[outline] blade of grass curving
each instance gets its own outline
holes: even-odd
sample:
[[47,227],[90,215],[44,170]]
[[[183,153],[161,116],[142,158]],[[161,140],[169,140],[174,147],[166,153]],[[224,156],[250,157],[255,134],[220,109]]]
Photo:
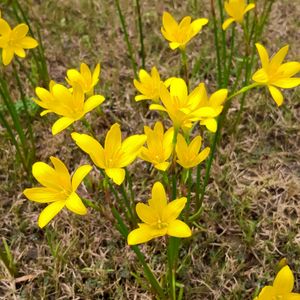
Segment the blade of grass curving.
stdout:
[[139,0],[135,0],[136,4],[138,19],[139,36],[140,38],[140,53],[142,60],[142,68],[145,69],[145,57],[146,59],[145,52],[144,44],[143,27],[142,18],[141,14],[140,1]]

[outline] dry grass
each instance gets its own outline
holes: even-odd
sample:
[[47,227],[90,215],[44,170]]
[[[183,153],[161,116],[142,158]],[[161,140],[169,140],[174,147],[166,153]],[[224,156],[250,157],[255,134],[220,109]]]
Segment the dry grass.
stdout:
[[[277,109],[267,93],[260,91],[248,95],[244,114],[236,136],[229,134],[230,122],[225,128],[217,158],[213,166],[211,181],[204,202],[204,211],[189,248],[185,245],[180,254],[185,261],[178,280],[186,285],[186,299],[251,299],[256,288],[271,281],[275,273],[274,265],[283,257],[287,258],[296,276],[296,289],[300,291],[300,233],[300,191],[299,138],[300,104],[299,91],[285,91],[286,102],[282,109]],[[5,238],[10,246],[19,273],[13,278],[0,262],[0,299],[153,299],[134,278],[132,272],[139,273],[139,267],[133,253],[115,229],[110,216],[103,216],[92,210],[86,217],[80,217],[64,211],[44,230],[38,229],[36,221],[42,207],[24,199],[22,192],[25,185],[14,158],[15,150],[4,136],[4,131],[0,127],[0,180],[0,236]],[[82,60],[92,65],[101,60],[101,92],[105,94],[104,116],[93,112],[90,116],[96,134],[101,140],[109,125],[118,120],[122,120],[122,129],[128,134],[141,132],[144,123],[151,124],[156,116],[152,113],[144,113],[133,100],[135,93],[132,82],[133,75],[113,1],[78,0],[68,1],[25,1],[32,19],[43,24],[42,32],[51,77],[62,83],[67,68],[77,67]],[[178,56],[168,48],[160,33],[161,16],[164,9],[170,11],[178,18],[187,14],[209,16],[206,0],[194,7],[197,1],[156,1],[143,3],[147,68],[157,65],[164,78],[178,73]],[[276,1],[262,43],[274,52],[285,43],[292,45],[288,59],[299,60],[299,24],[300,6],[289,1]],[[54,137],[50,133],[51,118],[37,116],[34,121],[38,144],[37,159],[48,162],[50,155],[58,155],[72,169],[86,161],[86,157],[74,145],[67,132]],[[194,84],[204,79],[213,92],[215,85],[215,70],[211,28],[206,28],[191,46],[194,62],[201,55],[199,74],[194,78]],[[163,260],[165,256],[164,239],[159,239],[142,247],[150,264],[158,275],[164,273]],[[138,199],[146,199],[149,194],[149,187],[146,167],[138,162],[134,170]],[[138,40],[134,9],[131,1],[122,0],[122,7],[126,16],[132,41],[138,46]],[[99,183],[99,177],[94,170],[93,176],[81,189],[80,194],[95,201],[104,201],[95,188]],[[239,103],[235,99],[228,118],[235,118]],[[28,95],[33,96],[33,91],[27,90]]]

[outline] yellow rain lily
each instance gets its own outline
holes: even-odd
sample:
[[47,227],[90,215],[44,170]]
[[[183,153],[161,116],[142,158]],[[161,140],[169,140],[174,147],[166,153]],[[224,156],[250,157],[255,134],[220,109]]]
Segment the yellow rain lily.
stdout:
[[223,108],[223,104],[227,97],[228,93],[228,89],[221,89],[212,94],[209,98],[204,83],[200,83],[198,88],[199,88],[198,92],[200,100],[197,109],[194,113],[195,119],[200,119],[200,125],[205,125],[208,130],[212,132],[216,132],[217,128],[217,122],[215,118],[222,112]]
[[134,245],[146,242],[154,238],[166,235],[177,237],[190,237],[192,233],[191,230],[186,223],[177,219],[185,206],[187,199],[184,197],[174,200],[168,203],[165,191],[163,186],[160,182],[156,182],[152,189],[152,198],[148,201],[148,205],[139,202],[136,206],[136,211],[138,216],[144,223],[138,224],[139,228],[130,232],[127,238],[128,245]]
[[81,63],[80,68],[80,72],[75,69],[70,69],[67,71],[67,75],[66,80],[70,86],[78,85],[82,87],[83,92],[89,94],[87,95],[92,95],[94,92],[94,88],[96,84],[97,84],[99,80],[100,70],[100,64],[97,64],[93,72],[92,73],[90,69],[85,63]]
[[231,17],[224,21],[222,25],[222,29],[225,30],[229,27],[229,25],[235,21],[236,22],[240,24],[242,24],[244,19],[244,15],[249,11],[256,7],[254,3],[247,4],[245,0],[227,0],[229,1],[225,1],[224,6],[227,13],[227,14]]
[[147,126],[144,126],[144,131],[147,137],[147,144],[148,148],[144,147],[141,148],[141,151],[139,156],[140,158],[153,164],[155,168],[159,170],[164,171],[169,167],[170,163],[167,161],[170,157],[172,153],[173,149],[173,139],[174,131],[172,127],[170,128],[164,133],[164,129],[161,122],[156,122],[153,130]]
[[256,42],[256,47],[261,60],[262,68],[253,74],[252,79],[260,85],[266,85],[270,92],[272,97],[278,106],[282,105],[283,101],[283,96],[278,87],[285,89],[296,87],[300,84],[300,78],[291,77],[300,72],[300,63],[295,61],[281,64],[288,52],[289,46],[287,45],[282,48],[270,59],[267,50],[260,44]]
[[38,46],[38,42],[34,38],[26,36],[29,29],[27,25],[23,23],[16,26],[15,28],[11,29],[10,25],[3,19],[0,18],[0,48],[2,48],[2,61],[4,65],[9,65],[12,60],[15,54],[23,59],[26,55],[25,49],[30,49],[34,48]]
[[43,187],[29,188],[24,190],[24,194],[29,200],[41,203],[50,203],[41,213],[38,219],[38,225],[42,228],[48,224],[65,206],[71,211],[80,215],[85,215],[88,211],[77,194],[76,190],[87,174],[91,171],[92,167],[89,165],[80,166],[74,173],[72,177],[65,165],[60,159],[53,157],[49,157],[54,167],[54,168],[42,162],[37,162],[33,165],[32,170],[33,175],[36,179]]
[[166,40],[168,40],[170,48],[173,50],[179,47],[179,48],[184,49],[186,45],[193,37],[199,33],[203,26],[208,23],[208,19],[204,18],[200,18],[195,20],[191,23],[191,17],[189,16],[184,17],[179,24],[176,21],[169,12],[163,12],[163,27],[161,27],[161,31]]
[[177,163],[183,167],[187,169],[192,168],[196,166],[206,159],[209,154],[211,148],[207,147],[200,152],[199,152],[201,148],[202,140],[201,136],[197,136],[193,139],[189,145],[186,142],[184,138],[181,134],[178,134],[177,137],[176,150],[177,158]]
[[167,112],[170,118],[173,122],[174,127],[176,130],[181,127],[185,130],[192,127],[192,122],[195,118],[192,114],[198,106],[199,102],[199,98],[198,89],[196,89],[189,94],[188,93],[187,85],[183,79],[179,78],[172,78],[172,80],[169,80],[168,85],[170,85],[170,92],[165,84],[161,84],[160,91],[160,98],[163,105],[159,104],[154,104],[150,105],[150,110],[158,110]]
[[78,147],[88,154],[96,166],[105,170],[106,175],[114,181],[118,186],[125,180],[125,172],[124,168],[135,160],[146,140],[146,135],[134,135],[126,138],[122,143],[120,125],[115,123],[108,132],[105,139],[104,148],[101,145],[97,140],[86,134],[72,133],[72,137]]
[[159,94],[161,81],[160,76],[156,68],[157,67],[153,67],[151,71],[151,74],[148,74],[145,70],[141,69],[139,72],[139,81],[135,79],[134,80],[134,85],[136,89],[142,94],[140,95],[135,96],[135,101],[147,100],[151,100],[155,102],[159,102]]
[[289,300],[300,300],[300,294],[298,293],[292,293],[292,292],[294,285],[294,276],[291,270],[288,265],[286,265],[277,274],[272,286],[266,286],[262,289],[260,293],[254,300]]
[[52,112],[58,115],[63,116],[53,124],[52,129],[52,134],[54,135],[60,132],[66,128],[74,122],[82,118],[85,114],[89,112],[102,103],[106,99],[101,95],[94,95],[90,97],[85,101],[85,97],[84,93],[82,89],[79,85],[75,85],[72,91],[60,84],[55,84],[53,81],[50,85],[50,91],[40,87],[36,88],[36,93],[39,99],[39,100],[33,99],[40,106],[46,109],[40,114],[43,115]]

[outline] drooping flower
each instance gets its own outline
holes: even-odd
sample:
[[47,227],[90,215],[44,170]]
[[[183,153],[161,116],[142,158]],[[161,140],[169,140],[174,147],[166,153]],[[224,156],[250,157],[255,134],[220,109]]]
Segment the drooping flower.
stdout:
[[184,49],[189,41],[195,36],[199,33],[203,26],[208,23],[208,19],[204,18],[200,18],[195,20],[191,23],[191,17],[189,16],[184,17],[179,24],[176,21],[169,12],[163,12],[163,27],[161,27],[161,31],[165,39],[169,41],[169,45],[172,50],[174,50],[179,47],[179,48]]
[[254,3],[247,4],[245,0],[227,0],[229,1],[225,1],[224,6],[227,13],[227,14],[231,17],[224,21],[222,25],[222,29],[225,30],[228,28],[231,23],[236,22],[240,24],[242,24],[244,19],[244,15],[249,11],[256,7]]
[[167,112],[169,116],[173,123],[173,127],[177,129],[181,127],[185,130],[190,127],[191,129],[193,116],[192,113],[197,107],[199,103],[199,99],[198,90],[196,89],[189,94],[188,93],[187,85],[183,79],[179,78],[173,78],[169,82],[170,88],[170,92],[164,84],[161,84],[160,93],[160,97],[162,104],[150,104],[150,110],[158,110]]
[[170,158],[173,150],[173,142],[172,144],[174,132],[173,127],[169,128],[164,134],[164,129],[161,122],[156,122],[153,130],[147,126],[144,126],[144,131],[147,137],[147,148],[142,146],[140,154],[140,158],[153,164],[155,168],[159,170],[164,171],[170,166],[170,162],[166,161]]
[[89,112],[102,103],[106,99],[101,95],[94,95],[90,97],[85,101],[85,96],[81,86],[77,85],[74,86],[72,91],[60,84],[51,83],[50,86],[50,91],[43,88],[39,87],[35,90],[39,100],[35,99],[34,100],[38,105],[46,109],[40,115],[44,115],[51,112],[61,116],[52,126],[52,134],[54,135],[60,132],[66,128],[74,122],[82,118],[85,114]]
[[145,70],[141,69],[139,72],[139,81],[135,79],[134,80],[134,85],[136,89],[142,94],[140,95],[135,96],[135,101],[147,100],[151,100],[155,102],[159,102],[159,94],[161,81],[160,76],[155,66],[151,70],[151,74],[148,74]]
[[260,85],[266,85],[270,92],[272,97],[278,106],[282,105],[283,101],[283,96],[278,87],[285,89],[292,88],[300,85],[300,78],[291,77],[300,72],[300,63],[295,61],[286,63],[282,63],[284,59],[287,54],[289,47],[288,45],[283,47],[270,59],[267,51],[265,47],[258,43],[256,43],[256,47],[261,60],[262,68],[257,71],[253,74],[252,79]]
[[197,136],[191,141],[189,145],[187,143],[184,138],[181,134],[178,134],[177,137],[176,150],[177,158],[177,163],[183,167],[187,169],[192,168],[196,166],[206,159],[209,154],[211,148],[207,147],[201,151],[200,152],[202,141],[202,140],[201,136]]
[[120,124],[114,123],[108,132],[105,139],[104,149],[99,142],[90,136],[85,134],[73,133],[71,135],[78,147],[88,154],[96,166],[105,170],[106,175],[114,181],[118,186],[125,180],[125,172],[124,168],[135,160],[146,140],[146,135],[134,135],[127,138],[122,142],[121,135]]
[[91,72],[90,68],[85,63],[81,63],[80,68],[80,73],[78,70],[74,69],[69,69],[67,72],[66,82],[73,87],[75,85],[79,85],[82,89],[84,93],[86,93],[91,96],[94,92],[94,88],[97,83],[99,82],[100,68],[100,64],[97,64],[93,72]]
[[190,237],[192,233],[188,225],[182,221],[177,219],[185,206],[187,199],[184,197],[174,200],[168,203],[165,191],[163,186],[160,182],[156,182],[152,189],[152,198],[148,201],[148,205],[139,202],[136,206],[136,210],[137,214],[143,223],[138,224],[139,228],[130,232],[127,238],[128,245],[134,245],[146,242],[154,238],[166,235],[177,237]]
[[260,293],[254,300],[280,300],[300,300],[300,294],[298,293],[293,293],[292,291],[294,287],[294,276],[291,270],[288,265],[286,265],[280,270],[276,276],[272,286],[266,286],[262,289]]
[[76,190],[87,174],[91,171],[92,167],[89,165],[80,166],[74,173],[72,177],[65,165],[60,159],[53,157],[49,157],[54,167],[54,168],[43,162],[37,162],[33,165],[32,170],[33,175],[42,186],[42,187],[29,188],[25,189],[23,193],[29,200],[41,203],[50,203],[41,213],[38,219],[38,225],[42,228],[48,224],[65,206],[71,211],[80,215],[85,215],[88,211],[77,194]]
[[217,128],[217,122],[215,118],[222,112],[223,108],[223,104],[227,97],[228,93],[228,89],[221,89],[215,92],[209,97],[208,97],[206,89],[204,83],[200,83],[198,88],[199,88],[198,92],[200,100],[197,108],[194,113],[195,119],[200,119],[200,125],[205,125],[208,130],[212,132],[216,132]]
[[24,23],[19,24],[14,28],[12,30],[10,26],[4,19],[0,18],[0,48],[2,48],[2,61],[4,65],[9,65],[12,60],[15,54],[23,59],[26,55],[25,49],[30,49],[34,48],[38,46],[38,42],[34,38],[26,36],[29,30],[28,26]]

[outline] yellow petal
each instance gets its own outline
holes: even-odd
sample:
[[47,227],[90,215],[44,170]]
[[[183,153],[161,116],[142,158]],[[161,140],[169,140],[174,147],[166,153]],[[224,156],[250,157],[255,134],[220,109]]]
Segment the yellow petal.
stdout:
[[65,200],[61,200],[63,201],[56,201],[47,206],[41,213],[38,219],[38,224],[40,228],[42,228],[48,224],[61,210],[65,205]]
[[196,136],[190,143],[188,147],[188,153],[192,155],[197,155],[201,147],[202,141],[202,137],[200,136]]
[[169,223],[176,219],[184,208],[187,200],[186,197],[181,197],[183,198],[176,199],[170,202],[163,210],[162,214],[162,218],[164,222]]
[[181,46],[183,44],[176,42],[173,42],[169,43],[170,48],[173,50],[174,50]]
[[75,191],[88,173],[92,170],[92,166],[88,165],[82,165],[84,166],[80,166],[75,172],[72,177],[72,190]]
[[14,56],[14,51],[10,48],[3,48],[2,51],[2,61],[5,66],[9,64],[12,60]]
[[299,84],[300,86],[300,78],[287,78],[285,79],[281,79],[277,80],[274,82],[272,82],[273,85],[281,88],[285,88],[285,89],[297,87]]
[[149,107],[150,110],[156,110],[163,111],[167,111],[166,108],[165,109],[162,105],[156,104],[151,104]]
[[65,129],[72,124],[75,120],[71,118],[65,117],[61,117],[53,124],[52,129],[52,134],[55,135],[59,133]]
[[125,170],[121,168],[108,168],[104,170],[106,171],[105,172],[109,178],[111,178],[115,184],[119,185],[122,184],[125,178]]
[[267,84],[269,80],[269,78],[268,74],[265,69],[261,68],[263,69],[260,69],[253,74],[252,79],[253,80],[256,82],[263,84]]
[[271,286],[265,286],[260,293],[257,300],[263,300],[276,299],[276,293],[275,289]]
[[65,203],[66,207],[71,211],[77,214],[81,215],[85,215],[87,212],[87,210],[79,196],[74,192],[70,194]]
[[278,105],[276,106],[281,106],[283,102],[283,96],[281,92],[276,88],[272,86],[268,86],[270,92],[272,97],[276,103]]
[[258,43],[255,44],[255,45],[257,49],[261,62],[262,66],[262,68],[266,69],[268,67],[269,63],[269,56],[267,51],[265,47],[262,45]]
[[165,30],[170,32],[174,32],[178,27],[178,24],[172,16],[168,12],[164,12],[163,14],[163,18],[162,22]]
[[280,77],[283,78],[287,78],[293,76],[299,72],[300,72],[300,63],[296,62],[289,62],[281,65],[280,66],[278,69],[278,73],[280,73]]
[[37,47],[38,46],[38,42],[33,38],[31,37],[27,37],[27,36],[25,37],[19,42],[20,46],[26,49],[32,49]]
[[283,47],[271,58],[270,63],[270,68],[275,70],[280,66],[284,59],[287,54],[287,53],[289,49],[289,45],[287,45]]
[[55,157],[51,156],[50,159],[58,176],[62,186],[64,186],[66,190],[69,190],[71,187],[71,177],[69,172],[64,163],[59,159]]
[[179,220],[175,220],[171,222],[170,221],[168,228],[167,234],[171,236],[182,238],[185,237],[190,237],[192,234],[191,230],[187,224]]
[[209,117],[213,117],[217,116],[216,111],[213,107],[212,107],[206,106],[208,107],[202,107],[196,110],[193,114],[193,115],[204,118]]
[[210,119],[201,120],[200,123],[201,125],[205,125],[208,130],[214,133],[217,131],[217,125],[218,127],[217,121],[213,118],[208,118]]
[[208,147],[207,147],[199,153],[195,160],[195,165],[198,165],[199,164],[207,158],[210,152],[210,148]]
[[13,38],[16,39],[21,39],[25,37],[28,32],[29,29],[28,26],[24,23],[17,25],[12,31]]
[[164,162],[154,165],[155,168],[162,171],[166,171],[170,164],[169,162]]
[[244,15],[246,13],[254,8],[255,8],[255,4],[253,3],[251,3],[247,5],[244,11]]
[[151,207],[157,212],[162,212],[162,211],[167,205],[167,199],[164,187],[163,186],[160,182],[155,182],[152,189],[152,197],[148,202]]
[[24,190],[23,193],[29,200],[41,203],[48,203],[61,200],[65,200],[65,194],[61,193],[54,189],[42,187],[38,187],[36,188],[29,188]]
[[98,63],[95,68],[93,72],[92,79],[93,86],[94,85],[96,85],[99,80],[100,70],[100,64]]
[[83,77],[87,83],[88,82],[91,83],[92,81],[92,76],[91,72],[89,68],[85,63],[81,63],[80,68],[80,72]]
[[228,90],[226,89],[221,89],[212,94],[209,100],[210,104],[213,106],[222,106],[226,99],[228,94]]
[[127,238],[127,241],[128,245],[135,245],[139,244],[144,243],[152,239],[153,237],[149,234],[145,228],[139,228],[130,232]]
[[112,125],[110,129],[107,133],[105,140],[105,147],[104,145],[105,151],[109,152],[114,153],[120,149],[121,145],[121,134],[120,125],[116,123]]
[[71,135],[71,136],[79,148],[80,148],[85,152],[90,155],[91,158],[94,163],[99,167],[103,169],[105,168],[105,161],[104,152],[103,148],[99,142],[90,136],[85,134],[81,134],[74,132]]
[[284,294],[289,293],[293,290],[294,284],[294,277],[292,272],[288,265],[286,265],[279,271],[273,283],[273,286],[277,293]]
[[232,23],[236,20],[232,18],[229,18],[223,22],[222,27],[223,30],[226,30],[230,25]]
[[4,19],[0,18],[0,35],[6,35],[10,33],[11,31],[11,29],[9,25]]
[[208,23],[208,19],[204,18],[200,18],[195,20],[191,23],[191,26],[194,34],[197,34],[202,28],[202,27]]
[[185,159],[187,155],[188,151],[188,147],[186,142],[184,138],[181,134],[178,134],[177,137],[176,148],[175,146],[177,156],[180,161],[185,161]]
[[17,47],[14,48],[14,53],[18,56],[22,58],[25,58],[26,56],[26,54],[23,48]]
[[143,222],[148,224],[150,225],[153,223],[157,222],[157,221],[159,217],[158,213],[151,207],[143,203],[138,203],[136,206],[136,211],[138,216]]
[[51,167],[45,163],[43,162],[37,162],[33,164],[32,171],[33,176],[34,176],[39,183],[46,187],[48,187],[59,191],[64,187],[61,183],[60,179],[57,175],[57,172]]
[[95,95],[90,97],[89,97],[84,104],[84,114],[85,114],[92,110],[104,102],[105,98],[101,95]]
[[170,87],[170,92],[171,96],[175,96],[178,97],[180,102],[182,101],[186,101],[184,100],[187,99],[188,93],[187,86],[184,80],[180,78],[174,78],[176,79],[172,80]]

